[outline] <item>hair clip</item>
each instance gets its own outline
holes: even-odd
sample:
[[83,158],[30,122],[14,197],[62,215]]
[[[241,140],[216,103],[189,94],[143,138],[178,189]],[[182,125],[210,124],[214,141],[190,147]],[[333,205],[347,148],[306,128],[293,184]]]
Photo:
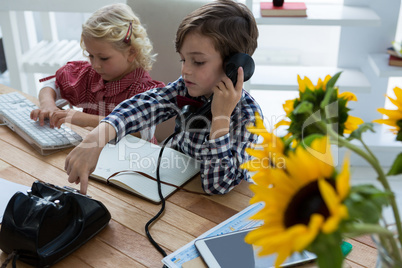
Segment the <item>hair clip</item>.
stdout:
[[123,41],[126,43],[129,43],[132,33],[132,22],[130,22],[128,30],[126,35]]

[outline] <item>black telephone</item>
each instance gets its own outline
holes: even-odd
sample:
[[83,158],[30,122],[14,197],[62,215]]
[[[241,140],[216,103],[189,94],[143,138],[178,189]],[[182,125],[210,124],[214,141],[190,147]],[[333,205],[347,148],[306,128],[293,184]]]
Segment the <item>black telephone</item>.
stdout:
[[[211,104],[213,97],[212,95],[208,100],[202,107],[198,108],[191,105],[187,105],[182,108],[182,113],[176,117],[176,126],[183,130],[183,126],[187,129],[204,129],[208,125],[211,118]],[[243,66],[244,76],[244,81],[249,80],[253,74],[255,69],[255,65],[253,59],[248,54],[244,53],[237,53],[229,57],[224,62],[224,67],[226,75],[230,78],[234,86],[236,85],[238,68]],[[184,119],[184,122],[181,121]]]
[[101,202],[80,194],[77,190],[67,187],[61,187],[43,182],[37,181],[32,184],[31,190],[26,194],[19,192],[15,193],[8,203],[5,210],[0,232],[0,249],[7,254],[13,254],[14,258],[13,262],[17,259],[36,267],[49,267],[62,259],[83,245],[108,225],[111,218],[109,211]]

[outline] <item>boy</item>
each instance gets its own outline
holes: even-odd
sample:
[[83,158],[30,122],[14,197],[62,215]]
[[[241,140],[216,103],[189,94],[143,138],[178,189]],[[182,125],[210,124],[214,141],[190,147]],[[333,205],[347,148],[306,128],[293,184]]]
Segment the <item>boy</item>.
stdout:
[[183,130],[173,137],[171,146],[200,161],[202,186],[205,192],[211,194],[223,194],[228,192],[243,180],[249,180],[248,172],[238,167],[249,159],[244,150],[257,140],[257,136],[248,132],[245,127],[255,121],[255,112],[262,114],[258,105],[248,93],[242,90],[243,84],[243,69],[239,67],[236,87],[224,72],[224,60],[233,54],[240,52],[252,55],[257,47],[258,31],[254,17],[245,5],[229,0],[219,0],[205,5],[186,16],[178,28],[175,45],[181,59],[182,65],[181,77],[176,81],[163,88],[154,89],[137,95],[123,102],[108,116],[67,156],[65,166],[69,182],[81,183],[81,191],[84,195],[87,191],[88,177],[96,166],[97,160],[102,149],[109,141],[117,142],[126,135],[160,123],[179,114],[180,119],[180,103],[187,97],[193,102],[200,101],[206,102],[213,93],[211,108],[212,117],[207,128],[197,130]]

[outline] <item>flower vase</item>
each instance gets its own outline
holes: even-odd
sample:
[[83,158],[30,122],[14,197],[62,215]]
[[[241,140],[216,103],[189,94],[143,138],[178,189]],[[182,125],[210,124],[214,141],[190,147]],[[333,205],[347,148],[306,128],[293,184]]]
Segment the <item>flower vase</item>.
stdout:
[[[401,252],[401,246],[398,239],[397,235],[395,234],[394,238],[395,244],[396,245],[399,252],[395,252],[389,240],[383,238],[378,235],[372,235],[371,237],[377,248],[378,255],[377,257],[376,268],[393,268],[402,267],[402,261],[398,261],[395,256],[397,255],[402,256]],[[396,229],[394,225],[387,228],[392,231],[392,232],[397,234]]]

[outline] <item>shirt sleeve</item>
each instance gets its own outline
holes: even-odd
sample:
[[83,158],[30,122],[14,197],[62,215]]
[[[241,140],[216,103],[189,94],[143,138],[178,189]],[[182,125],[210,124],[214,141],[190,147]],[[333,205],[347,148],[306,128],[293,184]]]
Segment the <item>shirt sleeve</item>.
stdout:
[[57,70],[56,75],[56,86],[60,91],[61,98],[68,100],[71,105],[78,106],[82,103],[86,102],[84,93],[85,89],[91,86],[91,80],[94,79],[95,73],[91,67],[90,63],[83,61],[72,61],[63,66]]
[[206,193],[213,194],[224,194],[230,191],[243,180],[249,180],[250,178],[248,171],[240,169],[240,165],[251,158],[246,152],[246,148],[250,147],[252,143],[257,142],[258,136],[247,131],[246,126],[252,122],[250,120],[246,120],[235,126],[235,130],[230,133],[213,140],[210,140],[206,137],[200,158],[201,166],[201,176],[203,189]]
[[111,141],[111,143],[118,143],[125,135],[143,130],[143,129],[150,128],[174,116],[180,111],[177,105],[176,100],[177,92],[176,88],[183,83],[179,81],[174,82],[163,88],[157,88],[135,95],[119,104],[108,116],[100,122],[106,122],[110,124],[115,128],[117,136],[115,140]]
[[61,99],[61,95],[60,90],[56,85],[55,79],[51,79],[46,81],[45,82],[44,80],[43,85],[41,89],[46,88],[44,87],[49,87],[53,89],[56,94],[56,100],[57,100]]

